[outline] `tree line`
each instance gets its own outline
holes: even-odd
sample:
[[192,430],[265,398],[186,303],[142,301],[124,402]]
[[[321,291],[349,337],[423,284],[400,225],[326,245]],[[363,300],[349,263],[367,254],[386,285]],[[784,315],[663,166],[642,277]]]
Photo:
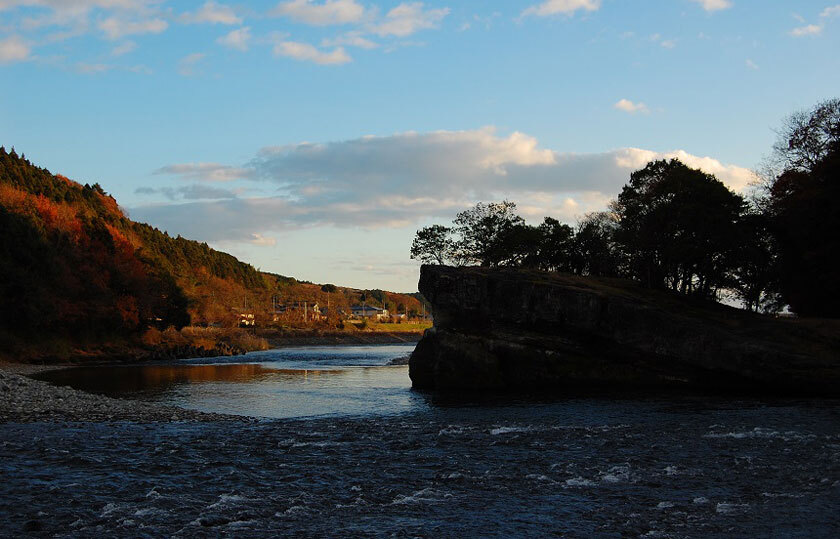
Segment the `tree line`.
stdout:
[[241,298],[248,292],[268,292],[268,283],[260,271],[228,254],[213,250],[206,244],[168,235],[148,225],[131,221],[115,201],[98,184],[82,185],[31,163],[25,156],[0,146],[0,276],[0,342],[8,351],[10,342],[32,342],[34,337],[70,336],[79,340],[131,336],[150,326],[180,327],[200,318],[217,303],[228,314],[234,298]]
[[778,312],[786,306],[801,316],[840,317],[840,282],[835,258],[840,246],[840,100],[834,99],[819,104],[810,111],[795,113],[786,120],[758,182],[748,198],[733,192],[713,175],[691,168],[677,159],[653,161],[634,173],[605,211],[587,214],[573,227],[548,216],[537,226],[526,224],[513,202],[481,203],[456,215],[452,226],[434,225],[418,229],[411,247],[410,256],[425,263],[493,267],[520,267],[593,276],[629,278],[654,289],[669,289],[687,295],[711,299],[738,298],[749,311]]

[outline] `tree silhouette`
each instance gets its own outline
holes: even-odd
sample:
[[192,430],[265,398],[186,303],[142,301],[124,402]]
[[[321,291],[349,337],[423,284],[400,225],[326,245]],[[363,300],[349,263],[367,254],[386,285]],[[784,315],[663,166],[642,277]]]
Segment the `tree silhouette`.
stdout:
[[613,207],[620,219],[616,237],[628,256],[631,275],[649,287],[674,289],[684,293],[715,297],[718,291],[727,285],[727,275],[737,248],[737,228],[740,217],[747,207],[743,198],[732,192],[713,176],[687,166],[677,159],[668,161],[662,160],[651,162],[643,169],[632,174],[630,182],[623,188]]
[[779,259],[778,269],[781,293],[793,312],[805,316],[840,317],[840,272],[837,265],[837,254],[840,250],[840,151],[835,150],[814,165],[809,172],[790,170],[780,175],[770,190],[769,220],[778,245]]
[[411,259],[418,259],[425,263],[444,265],[451,259],[453,252],[453,242],[451,238],[451,228],[440,225],[433,225],[418,230],[411,246],[410,255]]
[[517,254],[510,252],[511,242],[511,236],[518,233],[513,231],[514,227],[524,224],[524,220],[519,216],[515,214],[516,204],[509,201],[503,201],[499,203],[479,203],[473,208],[460,212],[454,220],[455,230],[460,239],[455,245],[455,258],[460,261],[489,267],[501,265],[512,258],[518,258]]

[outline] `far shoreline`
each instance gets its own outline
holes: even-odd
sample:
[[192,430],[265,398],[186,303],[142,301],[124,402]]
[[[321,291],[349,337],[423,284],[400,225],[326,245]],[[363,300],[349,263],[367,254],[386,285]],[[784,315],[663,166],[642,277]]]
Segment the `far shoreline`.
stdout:
[[[70,356],[62,358],[53,356],[16,359],[7,355],[0,357],[0,371],[27,376],[43,372],[78,367],[159,365],[184,359],[205,359],[209,361],[223,357],[231,358],[244,357],[245,354],[261,350],[249,350],[244,354],[227,356],[222,355],[202,357],[151,358],[147,349],[128,347],[120,349],[78,350]],[[255,333],[268,341],[269,350],[308,346],[353,346],[376,345],[416,344],[423,335],[423,331],[395,332],[359,332],[309,330],[289,332],[274,330],[259,330]]]

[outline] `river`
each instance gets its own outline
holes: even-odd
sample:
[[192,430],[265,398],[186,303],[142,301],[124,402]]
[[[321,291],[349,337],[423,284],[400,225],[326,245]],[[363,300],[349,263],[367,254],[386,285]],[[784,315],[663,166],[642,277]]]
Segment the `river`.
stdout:
[[411,350],[408,346],[276,349],[225,361],[180,361],[176,365],[53,372],[44,378],[92,391],[211,411],[261,417],[247,424],[184,422],[157,424],[115,423],[5,424],[0,427],[0,513],[9,530],[28,526],[44,536],[135,536],[458,537],[591,536],[642,537],[840,537],[840,402],[831,400],[760,400],[672,395],[621,395],[577,396],[513,395],[490,397],[472,394],[457,397],[411,392],[406,367],[384,365]]

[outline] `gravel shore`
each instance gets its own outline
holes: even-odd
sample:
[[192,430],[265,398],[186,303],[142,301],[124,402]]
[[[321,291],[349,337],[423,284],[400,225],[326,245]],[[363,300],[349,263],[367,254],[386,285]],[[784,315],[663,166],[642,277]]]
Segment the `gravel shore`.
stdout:
[[32,379],[15,372],[30,374],[47,369],[43,367],[12,364],[0,364],[0,423],[58,422],[65,421],[92,422],[116,421],[152,422],[197,421],[249,421],[249,418],[205,413],[174,407],[136,401],[117,399],[92,394],[66,387],[57,387],[45,382]]

